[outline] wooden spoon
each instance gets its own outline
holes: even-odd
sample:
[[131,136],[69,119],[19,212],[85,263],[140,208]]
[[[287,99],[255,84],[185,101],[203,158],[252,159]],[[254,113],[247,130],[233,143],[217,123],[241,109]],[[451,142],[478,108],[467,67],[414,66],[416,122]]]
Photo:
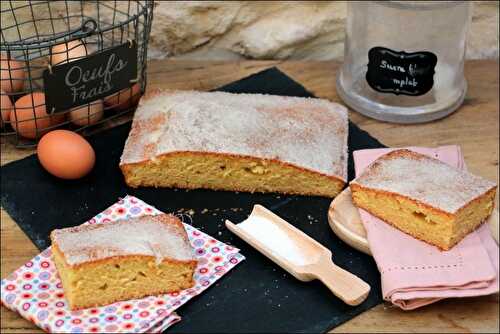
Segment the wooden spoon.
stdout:
[[282,254],[278,254],[273,247],[252,236],[250,233],[226,219],[226,225],[228,229],[245,241],[288,272],[296,278],[302,281],[310,281],[314,279],[320,279],[336,296],[349,305],[358,305],[366,299],[370,290],[370,286],[358,277],[343,269],[335,265],[332,261],[332,252],[307,235],[261,205],[255,205],[251,214],[244,222],[253,224],[256,219],[260,220],[265,219],[266,223],[273,224],[289,237],[303,257],[307,260],[305,264],[298,263],[294,263],[294,259]]

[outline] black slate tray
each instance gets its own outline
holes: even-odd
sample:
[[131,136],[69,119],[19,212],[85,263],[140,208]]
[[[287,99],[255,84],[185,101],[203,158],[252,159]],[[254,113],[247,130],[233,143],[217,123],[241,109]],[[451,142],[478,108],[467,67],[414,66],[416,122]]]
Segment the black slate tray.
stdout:
[[[53,177],[42,169],[36,157],[32,156],[6,165],[1,168],[1,204],[40,250],[49,246],[48,236],[52,229],[78,225],[89,219],[115,202],[126,194],[134,195],[165,212],[175,212],[181,210],[194,210],[193,225],[220,240],[237,246],[247,258],[214,286],[178,310],[183,319],[168,332],[324,332],[352,318],[358,314],[382,302],[378,270],[372,258],[349,247],[333,234],[327,222],[327,210],[331,200],[326,198],[223,192],[204,190],[189,191],[177,189],[132,189],[127,187],[118,168],[119,159],[130,127],[129,123],[87,138],[96,151],[97,159],[96,166],[88,176],[78,181],[65,181]],[[236,223],[244,220],[256,202],[266,206],[330,249],[337,264],[359,276],[371,285],[372,289],[368,299],[360,306],[352,307],[343,303],[318,281],[304,283],[295,279],[227,230],[223,223],[226,218]],[[263,93],[306,97],[313,96],[300,85],[276,69],[272,68],[217,89],[230,92]],[[383,147],[381,143],[351,123],[349,133],[349,150]],[[353,176],[352,154],[349,158],[349,178]]]

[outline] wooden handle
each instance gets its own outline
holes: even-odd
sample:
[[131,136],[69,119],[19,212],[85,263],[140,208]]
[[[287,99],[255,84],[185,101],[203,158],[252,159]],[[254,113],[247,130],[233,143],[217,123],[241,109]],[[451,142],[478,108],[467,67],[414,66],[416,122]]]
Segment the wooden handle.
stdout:
[[343,269],[337,266],[332,261],[323,261],[317,265],[314,270],[313,275],[323,282],[335,295],[347,304],[353,306],[358,305],[366,299],[370,291],[370,286],[358,277]]

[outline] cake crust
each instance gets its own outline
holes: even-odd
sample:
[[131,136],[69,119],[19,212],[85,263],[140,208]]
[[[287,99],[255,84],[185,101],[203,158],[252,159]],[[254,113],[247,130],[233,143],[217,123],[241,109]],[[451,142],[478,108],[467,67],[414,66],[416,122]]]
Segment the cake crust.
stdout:
[[[356,192],[364,191],[365,192],[371,192],[375,194],[387,196],[395,199],[398,198],[411,202],[418,206],[422,207],[433,213],[451,221],[455,218],[455,215],[433,207],[424,203],[418,202],[411,198],[390,192],[367,188],[362,187],[358,185],[354,184],[350,185],[351,191]],[[353,197],[353,201],[357,207],[367,211],[386,223],[406,233],[419,240],[430,244],[438,248],[443,251],[449,250],[462,239],[458,238],[453,243],[445,245],[441,243],[430,240],[404,230],[399,226],[390,220],[378,214],[372,210],[361,201],[357,200]],[[495,198],[496,188],[493,188],[483,195],[470,201],[469,203],[460,209],[461,210],[475,202],[479,202],[489,197]],[[474,231],[479,228],[481,224],[474,225],[464,233],[464,236]]]
[[[120,166],[128,185],[134,187],[142,185],[131,180],[132,170],[168,158],[182,158],[189,154],[207,157],[215,157],[238,159],[258,163],[274,164],[294,169],[298,173],[307,173],[327,178],[341,190],[347,179],[347,148],[348,122],[346,109],[340,105],[321,99],[289,97],[255,94],[235,94],[218,92],[168,91],[158,90],[144,97],[135,113],[133,124],[120,161]],[[189,188],[204,188],[229,190],[215,185],[192,184],[182,187]],[[235,186],[233,191],[249,191],[244,187]],[[302,193],[299,189],[296,193]]]
[[[350,184],[351,191],[355,192],[362,191],[375,194],[377,195],[381,195],[410,202],[416,205],[424,208],[435,213],[435,214],[444,216],[450,218],[454,218],[454,215],[448,212],[441,210],[443,209],[436,208],[430,205],[416,200],[407,196],[388,191],[361,186],[358,184]],[[357,206],[365,209],[361,203]]]
[[183,223],[174,215],[161,214],[157,215],[149,215],[100,224],[87,224],[75,227],[51,231],[52,255],[60,277],[69,305],[72,310],[105,305],[119,301],[177,291],[192,287],[195,282],[193,278],[197,263]]
[[[112,256],[105,258],[97,260],[91,260],[84,263],[77,264],[73,265],[68,264],[65,257],[63,252],[59,248],[56,244],[52,244],[51,249],[59,253],[64,260],[64,264],[67,266],[75,269],[84,267],[85,268],[89,268],[93,266],[99,266],[105,264],[113,263],[119,261],[135,259],[145,261],[149,261],[157,259],[155,256],[143,255],[130,255]],[[165,258],[161,260],[161,263],[174,264],[181,264],[194,265],[196,268],[197,260],[181,260],[170,258]]]
[[[391,196],[396,195],[411,201],[427,208],[448,216],[456,214],[465,207],[474,201],[479,199],[485,196],[492,191],[496,191],[496,184],[488,180],[473,175],[465,171],[457,169],[442,162],[442,161],[405,149],[398,149],[390,152],[382,156],[367,167],[365,171],[355,179],[350,182],[351,189],[366,189]],[[423,171],[427,174],[428,179],[418,179],[417,182],[421,183],[422,187],[417,191],[413,192],[406,190],[406,192],[399,192],[397,186],[405,181],[402,174],[395,176],[389,175],[391,172],[380,172],[380,166],[384,163],[393,160],[403,160],[410,163],[410,171],[415,171],[411,164],[421,162],[442,166],[442,174],[436,175],[433,174],[434,170]],[[449,203],[444,207],[437,203],[446,201],[446,199],[434,201],[434,199],[427,195],[428,189],[424,189],[429,184],[429,178],[437,182],[436,188],[439,192],[447,187],[453,192],[457,192],[461,190],[467,192],[468,199],[461,200],[456,198],[450,205]],[[463,178],[469,178],[466,184],[457,186],[451,190],[452,184],[446,183],[450,179],[442,180],[446,172],[450,173],[455,172],[451,176],[459,176]],[[385,185],[381,184],[384,181],[392,182]],[[407,174],[406,177],[412,177]]]
[[[50,235],[52,244],[64,258],[65,264],[71,267],[77,267],[82,265],[97,264],[115,259],[140,258],[155,258],[157,262],[186,263],[196,262],[187,234],[181,221],[172,214],[160,214],[158,215],[147,215],[135,218],[120,220],[103,224],[83,225],[62,229],[53,230]],[[127,231],[135,235],[121,236],[114,234],[121,232],[123,228],[129,228],[131,223],[137,225]],[[174,244],[178,248],[175,253],[167,249],[162,249],[162,245],[171,246]],[[83,236],[91,240],[81,240]],[[117,244],[109,244],[116,240]],[[170,234],[170,239],[165,235]]]
[[[184,155],[198,155],[202,157],[212,156],[213,157],[229,157],[244,160],[250,163],[259,163],[263,162],[274,163],[292,168],[302,173],[310,173],[314,175],[320,175],[334,182],[338,183],[339,187],[343,188],[345,184],[345,180],[335,175],[329,175],[298,166],[282,161],[275,159],[263,159],[250,156],[239,155],[227,153],[199,152],[197,151],[185,151],[181,152],[175,152],[162,154],[155,158],[155,160],[161,160],[162,158],[175,157],[181,157]],[[127,164],[122,164],[119,166],[125,178],[127,184],[135,189],[141,185],[139,184],[135,184],[130,180],[135,166],[143,166],[150,161],[146,160],[145,161]],[[231,190],[238,191],[247,191],[246,189],[235,187]],[[182,187],[184,188],[196,189],[199,186],[191,186],[187,185]],[[210,187],[206,187],[213,190],[224,190],[219,187]],[[291,192],[288,194],[305,194],[302,192]],[[309,193],[305,195],[315,195],[315,193]]]
[[[72,297],[70,283],[62,279],[62,284],[65,291],[66,298],[72,311],[101,306],[106,305],[125,300],[134,299],[138,299],[154,295],[164,294],[190,288],[194,286],[195,282],[191,275],[188,280],[180,284],[178,288],[172,289],[168,287],[163,288],[158,288],[153,292],[144,292],[140,293],[132,291],[129,296],[125,298],[117,296],[101,301],[89,302]],[[100,260],[91,261],[82,265],[68,266],[68,269],[63,269],[61,265],[57,266],[58,270],[72,270],[80,268],[84,269],[84,270],[110,264],[110,266],[123,263],[125,261],[137,260],[143,262],[151,261],[152,257],[149,256],[133,255],[127,256],[118,256]],[[161,264],[167,264],[182,265],[189,272],[195,272],[197,265],[197,261],[179,261],[171,259],[164,259]],[[52,245],[53,258],[59,257],[60,259],[64,259],[64,256],[56,245]]]
[[[447,165],[440,161],[409,150],[395,150],[381,157],[366,168],[364,172],[350,184],[353,200],[356,206],[365,210],[387,223],[410,235],[415,238],[433,245],[443,250],[448,250],[460,241],[468,234],[478,228],[489,215],[493,209],[496,185],[491,182]],[[458,196],[452,197],[457,191],[462,191]]]

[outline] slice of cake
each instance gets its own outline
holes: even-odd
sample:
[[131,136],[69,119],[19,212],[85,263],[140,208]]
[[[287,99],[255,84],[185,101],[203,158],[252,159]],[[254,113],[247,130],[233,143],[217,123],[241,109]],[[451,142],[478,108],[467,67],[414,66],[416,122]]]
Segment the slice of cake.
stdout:
[[194,259],[193,251],[182,223],[173,215],[162,214],[154,216],[145,216],[103,224],[87,225],[55,230],[51,233],[52,253],[71,310],[105,305],[118,301],[171,292],[194,286],[193,274],[198,262]]
[[339,193],[346,183],[347,175],[347,149],[348,121],[346,108],[327,100],[254,94],[234,94],[219,92],[169,91],[156,91],[143,99],[135,114],[131,130],[123,151],[120,166],[127,184],[132,187],[144,186],[165,187],[196,188],[256,192],[273,192],[333,197]]
[[451,248],[469,233],[474,230],[489,216],[493,209],[496,185],[492,182],[459,169],[454,168],[436,159],[407,150],[395,150],[381,157],[365,169],[363,173],[350,183],[353,200],[356,206],[367,211],[413,237],[447,250]]

